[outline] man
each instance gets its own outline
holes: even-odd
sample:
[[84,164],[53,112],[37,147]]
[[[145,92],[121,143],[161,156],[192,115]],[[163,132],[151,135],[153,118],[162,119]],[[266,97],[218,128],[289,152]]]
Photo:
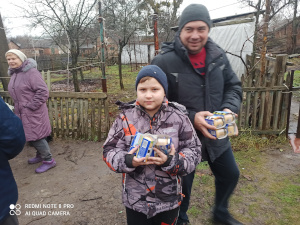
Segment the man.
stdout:
[[[228,201],[238,181],[239,175],[239,171],[233,155],[230,142],[228,138],[222,139],[217,139],[210,134],[207,129],[215,129],[215,127],[208,124],[204,121],[206,116],[212,115],[212,112],[221,110],[231,112],[238,113],[242,97],[241,83],[231,67],[224,51],[211,40],[208,35],[212,23],[207,8],[200,4],[191,4],[184,9],[179,21],[179,29],[176,34],[173,42],[163,44],[160,54],[153,59],[152,64],[158,65],[167,75],[169,87],[168,90],[168,99],[185,105],[189,113],[189,117],[195,128],[202,143],[203,160],[207,160],[215,177],[215,204],[213,210],[213,220],[218,223],[235,225],[242,224],[231,216],[228,210]],[[186,213],[188,208],[191,193],[191,189],[194,177],[194,172],[183,178],[183,193],[185,197],[181,205],[179,219],[177,224],[189,224],[188,217]]]
[[8,161],[16,156],[20,153],[24,146],[25,142],[25,136],[21,120],[12,112],[4,102],[0,96],[0,225],[19,225],[15,209],[15,205],[17,201],[18,197],[18,192],[16,183],[11,169]]

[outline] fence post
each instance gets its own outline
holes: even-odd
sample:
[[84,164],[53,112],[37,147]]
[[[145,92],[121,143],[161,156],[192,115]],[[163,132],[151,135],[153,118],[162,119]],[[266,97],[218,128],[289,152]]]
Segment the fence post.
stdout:
[[50,70],[48,70],[47,73],[47,85],[50,92],[51,89],[51,81]]
[[45,73],[43,69],[41,73],[41,74],[44,81],[45,81]]

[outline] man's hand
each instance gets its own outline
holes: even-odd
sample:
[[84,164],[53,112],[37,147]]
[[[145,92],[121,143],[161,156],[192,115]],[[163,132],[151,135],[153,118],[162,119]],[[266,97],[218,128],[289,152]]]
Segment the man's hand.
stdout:
[[[233,113],[230,109],[226,108],[224,108],[223,111]],[[236,129],[236,133],[235,136],[238,136],[239,130],[238,132],[238,128],[235,124]],[[234,113],[236,119],[238,117],[238,116],[239,115]]]
[[205,137],[212,139],[216,139],[216,137],[212,136],[208,131],[207,129],[216,130],[216,127],[212,125],[210,125],[205,121],[205,117],[208,116],[212,116],[213,114],[208,111],[201,111],[195,114],[194,122],[194,125],[195,129],[199,130]]
[[[226,108],[224,108],[223,111],[233,113],[230,109]],[[237,116],[239,115],[234,113],[235,117],[239,117]]]

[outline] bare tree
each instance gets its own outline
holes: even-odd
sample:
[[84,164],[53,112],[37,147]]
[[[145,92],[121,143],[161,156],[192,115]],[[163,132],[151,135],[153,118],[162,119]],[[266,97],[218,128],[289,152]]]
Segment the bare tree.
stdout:
[[143,23],[145,16],[142,11],[143,5],[143,1],[137,0],[103,0],[103,14],[105,21],[106,35],[110,37],[118,46],[118,57],[119,75],[120,87],[122,91],[124,88],[122,77],[122,53],[124,48],[128,43],[130,39],[136,32],[140,30],[141,24]]
[[296,53],[297,34],[298,27],[300,22],[299,23],[299,18],[297,18],[297,16],[298,0],[294,0],[293,3],[293,8],[294,8],[293,12],[293,16],[292,33],[292,42],[291,49],[290,53]]
[[147,3],[148,9],[148,14],[153,13],[158,15],[158,33],[159,39],[161,42],[166,41],[170,41],[173,39],[173,35],[174,33],[170,28],[178,25],[178,10],[183,1],[184,0],[166,0],[162,1],[156,0],[145,0],[146,5]]
[[262,25],[263,38],[261,39],[263,40],[261,48],[261,66],[260,77],[264,76],[265,74],[265,57],[267,49],[267,41],[268,43],[267,35],[269,24],[273,17],[286,7],[288,5],[293,1],[291,0],[259,0],[255,1],[245,0],[241,0],[241,2],[243,2],[254,8],[256,11],[256,23],[254,39],[253,48],[253,52],[251,65],[253,66],[255,61],[255,56],[257,45],[258,31],[260,30],[259,23],[259,15],[263,12],[264,17]]
[[[33,27],[42,27],[47,35],[51,37],[56,44],[64,51],[67,53],[69,52],[72,58],[71,65],[74,69],[77,65],[80,50],[80,46],[85,43],[88,36],[87,29],[93,26],[96,18],[96,6],[97,0],[23,0],[27,3],[28,7],[18,6],[25,12],[25,16],[32,22]],[[72,70],[74,88],[76,92],[80,92],[78,81],[77,70]]]

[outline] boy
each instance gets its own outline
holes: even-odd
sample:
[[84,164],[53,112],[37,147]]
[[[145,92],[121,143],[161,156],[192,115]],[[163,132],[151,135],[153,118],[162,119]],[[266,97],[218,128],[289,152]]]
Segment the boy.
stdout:
[[[201,160],[201,144],[188,117],[184,114],[185,108],[177,103],[169,103],[165,97],[168,87],[167,78],[164,72],[158,67],[154,65],[147,65],[138,74],[136,80],[136,85],[137,97],[136,101],[129,103],[117,103],[122,111],[112,126],[103,147],[103,159],[113,171],[124,174],[123,179],[123,203],[126,207],[127,221],[128,225],[145,224],[176,224],[180,204],[182,200],[181,187],[181,177],[193,171]],[[172,138],[171,152],[166,155],[157,149],[153,148],[159,157],[149,157],[147,161],[143,158],[138,159],[133,153],[137,150],[138,146],[128,152],[132,140],[136,132],[155,134],[165,134]]]

